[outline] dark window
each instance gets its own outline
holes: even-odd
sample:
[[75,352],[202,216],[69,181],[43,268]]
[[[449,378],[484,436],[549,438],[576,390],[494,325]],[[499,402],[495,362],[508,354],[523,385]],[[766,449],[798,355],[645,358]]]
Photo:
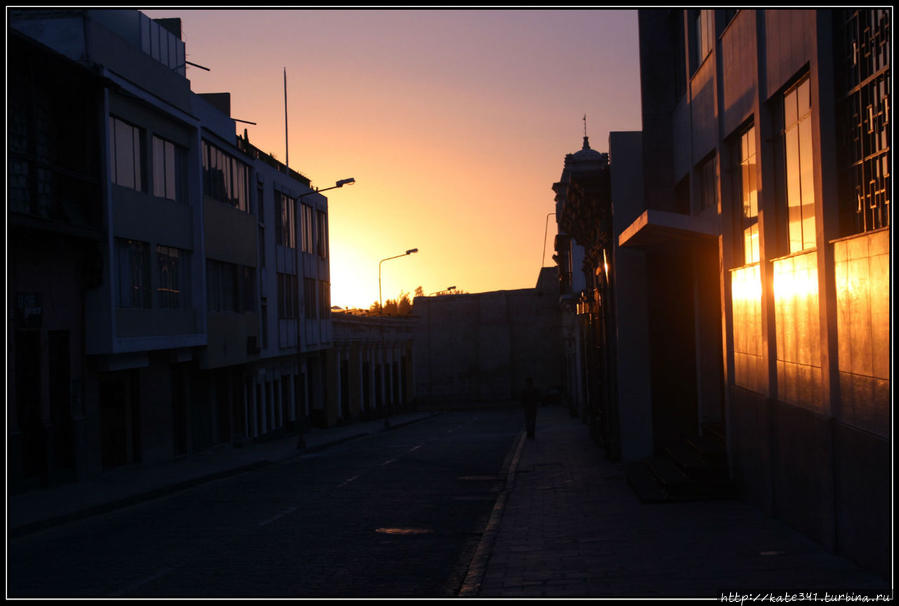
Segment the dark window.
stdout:
[[143,191],[143,135],[142,130],[116,117],[110,116],[109,126],[110,130],[109,171],[111,181],[118,185],[139,191]]
[[118,299],[120,308],[143,308],[148,309],[152,307],[150,277],[150,248],[148,243],[124,239],[116,239],[116,243],[118,267],[119,295]]
[[276,233],[277,243],[283,246],[291,248],[296,248],[296,233],[295,200],[280,192],[276,192],[276,198],[277,202],[276,211]]
[[304,316],[308,319],[315,319],[317,315],[316,280],[309,278],[304,278]]
[[691,72],[695,72],[699,68],[714,46],[715,37],[714,10],[710,9],[704,9],[700,10],[692,10],[688,12],[690,27],[691,63]]
[[184,172],[183,166],[184,150],[171,142],[153,135],[153,194],[158,197],[166,198],[172,200],[177,200],[182,197]]
[[179,309],[185,307],[187,302],[185,286],[190,283],[187,277],[188,266],[187,259],[187,252],[172,247],[162,246],[157,246],[156,251],[158,270],[157,291],[160,308]]
[[703,162],[696,170],[698,178],[699,192],[699,208],[700,212],[710,208],[717,208],[717,190],[715,164],[715,157],[713,156]]
[[204,194],[219,201],[230,205],[244,212],[249,212],[249,166],[210,143],[203,141],[202,146],[203,176]]
[[328,254],[328,237],[327,214],[321,211],[316,211],[317,241],[316,253],[323,258],[327,258]]
[[290,319],[298,317],[298,281],[297,276],[292,274],[278,273],[277,276],[278,296],[279,302],[278,307],[280,319]]
[[240,266],[233,264],[210,260],[207,260],[207,306],[210,311],[221,311],[240,312],[253,311],[255,307],[255,269],[251,267]]

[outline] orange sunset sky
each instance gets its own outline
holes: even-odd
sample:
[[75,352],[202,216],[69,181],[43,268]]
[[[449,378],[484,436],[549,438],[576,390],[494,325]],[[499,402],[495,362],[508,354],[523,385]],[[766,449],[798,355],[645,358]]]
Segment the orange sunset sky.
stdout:
[[[322,189],[347,176],[357,179],[355,185],[327,192],[329,201],[332,305],[367,308],[378,299],[378,261],[417,247],[420,253],[382,264],[382,292],[385,300],[421,286],[427,295],[451,285],[468,292],[534,287],[537,279],[547,213],[554,211],[552,184],[560,178],[565,154],[581,149],[586,114],[591,147],[607,152],[609,132],[641,129],[637,11],[583,10],[210,10],[143,10],[149,17],[180,17],[188,60],[212,69],[208,72],[188,65],[187,76],[195,93],[231,92],[232,117],[258,124],[245,124],[251,143],[285,160],[283,69],[287,71],[289,164]],[[551,265],[554,222],[551,217],[543,265]]]

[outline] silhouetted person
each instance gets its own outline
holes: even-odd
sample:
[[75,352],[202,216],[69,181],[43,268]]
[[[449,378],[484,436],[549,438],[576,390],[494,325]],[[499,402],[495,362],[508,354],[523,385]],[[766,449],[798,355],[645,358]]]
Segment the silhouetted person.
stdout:
[[533,439],[535,435],[536,416],[540,398],[540,394],[534,385],[533,379],[529,376],[526,380],[526,385],[521,394],[520,401],[524,409],[527,437]]

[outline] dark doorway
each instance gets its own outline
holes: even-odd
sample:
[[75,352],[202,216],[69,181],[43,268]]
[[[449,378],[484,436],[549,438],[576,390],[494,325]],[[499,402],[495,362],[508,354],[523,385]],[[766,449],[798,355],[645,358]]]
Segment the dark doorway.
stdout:
[[696,339],[694,319],[694,276],[692,259],[688,247],[671,246],[647,255],[648,284],[650,292],[649,310],[651,377],[653,389],[653,432],[656,448],[661,449],[680,441],[685,435],[695,435],[697,428]]
[[69,331],[49,331],[48,336],[48,362],[51,434],[54,473],[60,481],[74,480],[75,470],[74,428],[71,412],[71,365]]
[[175,365],[173,370],[172,393],[173,437],[173,447],[175,456],[181,456],[187,454],[188,450],[188,410],[186,404],[186,396],[185,391],[186,387],[185,374],[183,367],[179,365]]
[[23,330],[17,329],[15,333],[15,401],[18,424],[22,437],[22,473],[26,482],[38,480],[46,485],[48,471],[47,436],[41,412],[41,334],[39,330]]
[[101,460],[104,470],[140,461],[140,435],[138,390],[138,370],[126,370],[101,374],[99,381],[99,394],[101,445]]

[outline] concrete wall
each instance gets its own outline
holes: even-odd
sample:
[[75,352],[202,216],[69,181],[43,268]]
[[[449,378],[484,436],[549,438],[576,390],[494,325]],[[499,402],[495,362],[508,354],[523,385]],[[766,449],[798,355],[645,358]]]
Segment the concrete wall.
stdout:
[[493,402],[516,399],[528,376],[533,377],[536,385],[543,390],[560,388],[563,383],[561,321],[556,292],[533,289],[431,297],[416,297],[413,310],[419,320],[415,341],[415,381],[417,394],[422,399],[436,401],[472,401]]

